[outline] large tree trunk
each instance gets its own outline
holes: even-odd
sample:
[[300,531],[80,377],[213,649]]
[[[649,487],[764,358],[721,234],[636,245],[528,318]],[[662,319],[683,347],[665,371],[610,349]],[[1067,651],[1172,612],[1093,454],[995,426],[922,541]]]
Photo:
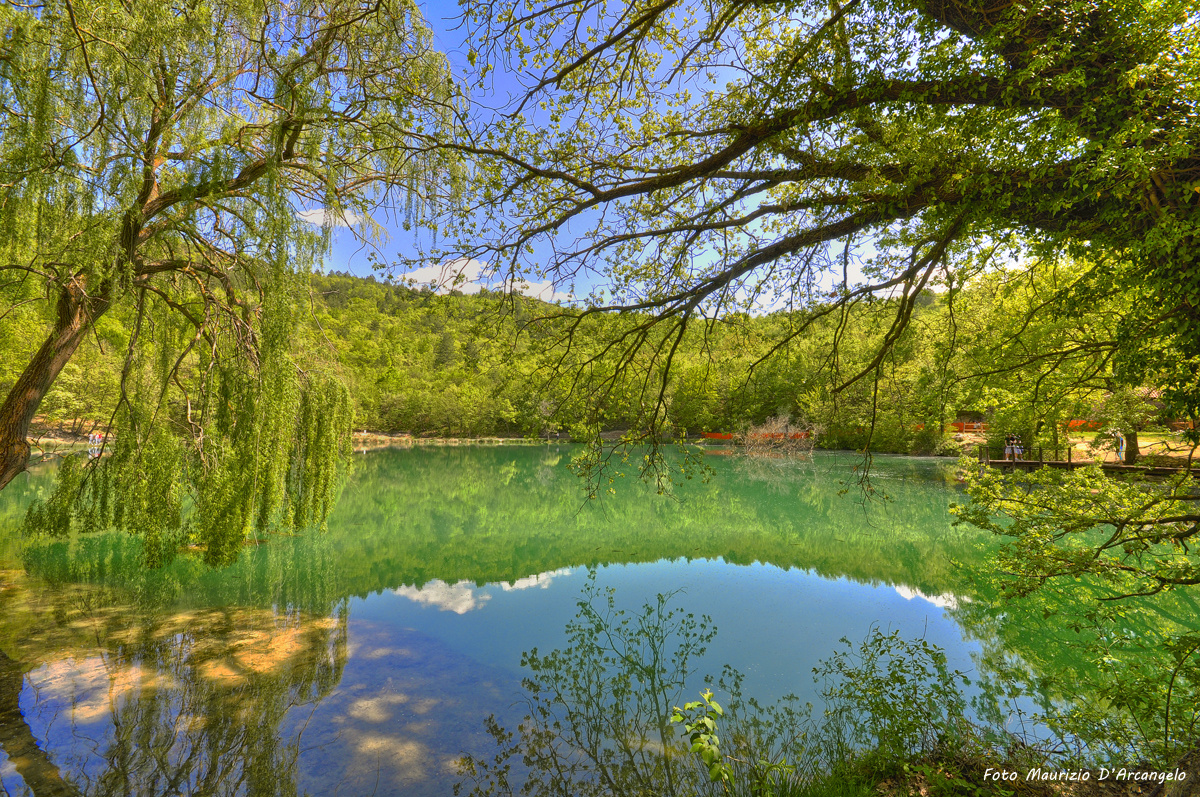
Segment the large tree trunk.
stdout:
[[1136,429],[1131,429],[1125,433],[1126,446],[1124,460],[1124,464],[1129,465],[1135,465],[1138,459],[1140,452],[1140,448],[1138,438],[1138,433]]
[[89,297],[82,278],[77,278],[62,289],[58,304],[58,316],[54,329],[17,380],[0,409],[0,489],[4,488],[15,476],[25,470],[31,452],[27,437],[31,423],[42,400],[65,365],[77,349],[96,320],[108,307],[107,291]]

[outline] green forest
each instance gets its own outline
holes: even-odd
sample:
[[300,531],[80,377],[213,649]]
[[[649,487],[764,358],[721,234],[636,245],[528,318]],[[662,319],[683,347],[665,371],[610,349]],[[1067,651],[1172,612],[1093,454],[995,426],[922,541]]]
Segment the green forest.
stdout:
[[[995,665],[999,694],[1037,669],[1046,650],[1021,652],[1020,624],[1076,642],[1094,695],[1071,696],[1070,673],[1046,676],[1058,748],[981,730],[965,713],[967,680],[933,644],[878,628],[860,645],[821,660],[829,722],[801,733],[794,708],[741,702],[738,675],[710,673],[733,699],[728,718],[711,691],[682,697],[688,661],[714,634],[705,615],[680,614],[663,593],[628,615],[590,579],[564,632],[570,649],[522,655],[529,720],[514,733],[489,720],[496,756],[460,758],[463,785],[479,796],[507,790],[510,760],[547,770],[524,794],[823,794],[851,775],[862,794],[888,783],[925,794],[1013,794],[981,762],[1093,765],[1121,756],[1160,767],[1200,765],[1200,632],[1188,616],[1200,573],[1193,453],[1200,440],[1200,16],[1194,0],[544,0],[411,3],[407,0],[48,0],[0,3],[0,489],[21,511],[2,550],[19,552],[0,575],[51,592],[94,569],[154,573],[180,564],[215,579],[235,578],[245,549],[322,531],[354,485],[355,441],[496,436],[570,442],[582,500],[606,497],[625,473],[644,478],[647,517],[711,475],[690,439],[730,433],[749,461],[753,441],[778,438],[858,453],[846,477],[814,497],[888,502],[872,473],[873,453],[956,455],[953,527],[996,543],[968,571],[978,603],[955,611],[1011,641],[980,654]],[[81,793],[40,742],[20,702],[38,664],[0,653],[0,747],[49,793]],[[350,595],[319,595],[310,644],[317,653],[297,675],[295,700],[318,706],[345,667]],[[414,583],[462,571],[431,525],[393,553],[354,553],[356,600],[407,587],[370,570],[389,561]],[[479,547],[497,560],[479,579],[576,566],[594,541],[550,535],[541,559],[484,531]],[[742,526],[787,527],[787,520],[734,509],[701,538],[706,555],[744,565],[761,551]],[[266,750],[231,793],[296,790],[294,757],[266,733]],[[810,568],[834,576],[821,552],[857,533],[849,524],[796,549]],[[648,566],[660,551],[634,511],[618,536]],[[897,549],[866,553],[849,572],[885,582]],[[56,458],[53,488],[30,470],[65,438],[93,450]],[[1119,618],[1158,601],[1170,619],[1144,633]],[[428,286],[410,275],[469,267],[479,280]],[[37,556],[60,545],[100,557],[88,565]],[[140,654],[168,666],[172,646],[153,633]],[[272,722],[285,720],[286,678],[269,690]],[[355,505],[343,509],[365,526],[394,516]],[[557,721],[560,712],[579,712],[604,729]],[[166,740],[176,717],[147,708]],[[165,791],[204,775],[186,765]],[[447,473],[447,495],[477,489]],[[431,512],[452,527],[468,508]],[[503,462],[485,484],[507,487]],[[363,484],[389,483],[368,467]]]
[[[992,270],[953,290],[925,290],[874,378],[839,392],[840,381],[868,366],[889,332],[896,301],[868,301],[819,319],[798,339],[791,332],[830,308],[735,314],[692,328],[681,340],[670,370],[630,367],[617,356],[598,356],[614,338],[634,333],[653,319],[634,313],[582,318],[573,308],[485,290],[469,296],[337,273],[310,273],[291,290],[291,313],[299,352],[334,372],[350,391],[355,429],[388,435],[589,439],[593,430],[627,432],[661,421],[663,439],[707,432],[741,432],[781,415],[800,428],[815,428],[818,447],[918,454],[955,454],[964,448],[950,424],[956,420],[985,421],[996,452],[1006,434],[1020,433],[1030,448],[1063,457],[1068,438],[1085,430],[1120,431],[1131,439],[1148,430],[1167,432],[1181,424],[1163,407],[1156,382],[1129,386],[1106,361],[1111,343],[1128,314],[1119,296],[1096,296],[1090,305],[1050,319],[1044,309],[1086,269],[1056,263],[1052,268]],[[132,312],[110,312],[65,368],[41,406],[41,430],[79,435],[110,427],[134,319]],[[0,321],[5,350],[0,390],[10,388],[52,324],[45,305],[30,305]],[[1068,340],[1079,346],[1044,380],[1036,363],[1039,353],[1059,349]],[[178,418],[187,412],[182,394],[167,411]],[[195,365],[175,377],[195,383]]]

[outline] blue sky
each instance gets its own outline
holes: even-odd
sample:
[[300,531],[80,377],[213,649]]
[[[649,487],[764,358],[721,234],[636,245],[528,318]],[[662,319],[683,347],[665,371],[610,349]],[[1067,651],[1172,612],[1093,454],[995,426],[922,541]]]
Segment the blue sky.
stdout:
[[[433,243],[430,231],[417,228],[405,231],[402,213],[380,209],[372,218],[381,227],[385,236],[379,241],[364,242],[345,226],[335,225],[333,231],[332,250],[326,259],[325,268],[332,271],[348,271],[359,276],[380,275],[372,263],[392,263],[401,258],[414,257]],[[434,34],[434,46],[446,56],[456,77],[461,78],[470,70],[463,30],[459,29],[457,18],[461,11],[456,0],[433,0],[418,4]],[[456,273],[472,280],[479,272],[480,264],[471,261],[451,264],[432,265],[409,276],[420,282],[451,281]],[[472,99],[489,105],[504,104],[512,91],[518,88],[513,76],[498,70],[493,73],[496,96],[481,96],[475,91]],[[301,214],[319,223],[324,215],[318,207]],[[546,286],[535,284],[532,292],[545,293]],[[462,286],[469,292],[476,289],[467,283]]]
[[[332,271],[346,271],[361,276],[388,274],[395,278],[408,278],[419,284],[454,285],[468,294],[479,289],[476,281],[485,265],[476,261],[453,261],[446,263],[432,263],[414,272],[381,272],[372,266],[376,264],[391,264],[403,259],[414,258],[433,247],[432,233],[417,227],[405,231],[403,211],[381,209],[372,216],[384,234],[379,241],[364,242],[345,226],[334,226],[331,253],[326,257],[325,268]],[[460,8],[456,0],[428,0],[420,5],[434,36],[434,46],[445,55],[456,78],[464,81],[474,71],[469,64],[465,29],[459,25]],[[507,106],[524,91],[517,75],[504,69],[504,64],[493,64],[487,93],[475,86],[471,88],[472,101],[486,111]],[[519,286],[522,292],[547,300],[565,300],[571,298],[546,281]],[[603,284],[590,277],[584,277],[573,285],[577,296],[582,297]],[[319,223],[324,214],[319,208],[308,209],[312,218]],[[862,278],[858,263],[851,267],[855,282]],[[818,282],[827,288],[832,281],[831,275],[823,275]],[[867,247],[860,255],[874,254],[873,248]],[[502,287],[492,282],[489,287]]]

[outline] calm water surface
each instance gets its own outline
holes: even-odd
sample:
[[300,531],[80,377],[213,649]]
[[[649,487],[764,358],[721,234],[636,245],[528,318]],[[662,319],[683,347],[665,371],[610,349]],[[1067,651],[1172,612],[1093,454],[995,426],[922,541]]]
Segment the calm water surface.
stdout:
[[[635,608],[667,591],[687,610],[711,615],[720,632],[697,669],[716,675],[726,663],[746,673],[745,692],[767,702],[790,692],[816,700],[811,670],[846,638],[859,642],[876,626],[931,640],[947,650],[952,666],[970,672],[986,650],[1006,652],[1000,632],[966,612],[972,597],[955,562],[978,563],[991,539],[972,529],[952,526],[946,505],[960,497],[946,461],[877,457],[874,479],[890,500],[863,503],[853,486],[855,457],[829,454],[805,464],[709,457],[715,473],[709,485],[686,481],[673,502],[628,478],[602,503],[584,505],[579,484],[567,469],[570,446],[393,449],[362,455],[325,534],[274,535],[227,570],[209,571],[187,555],[161,571],[146,573],[137,566],[138,542],[118,534],[25,544],[10,531],[0,541],[0,776],[6,794],[247,794],[451,794],[461,753],[487,754],[494,746],[482,722],[491,713],[512,727],[521,717],[521,651],[559,646],[590,569],[600,585],[615,588],[619,605]],[[27,500],[48,488],[48,475],[37,474],[0,495],[0,518],[18,516]]]

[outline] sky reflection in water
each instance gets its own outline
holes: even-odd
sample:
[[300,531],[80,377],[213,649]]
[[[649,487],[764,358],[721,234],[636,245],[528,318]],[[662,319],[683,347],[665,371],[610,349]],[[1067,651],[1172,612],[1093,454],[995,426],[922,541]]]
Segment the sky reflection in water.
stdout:
[[[953,495],[944,463],[879,458],[875,468],[892,501],[863,507],[852,495],[838,496],[854,459],[830,454],[808,465],[717,460],[712,484],[683,483],[678,502],[663,500],[636,482],[623,483],[617,498],[582,508],[578,484],[565,468],[570,447],[435,448],[380,452],[362,457],[325,535],[278,536],[219,573],[184,559],[161,571],[145,574],[136,565],[136,542],[117,535],[34,546],[0,570],[4,680],[0,684],[0,778],[11,795],[37,779],[40,793],[160,793],[168,786],[185,793],[363,793],[450,794],[460,753],[486,754],[493,748],[482,721],[491,713],[512,726],[520,719],[520,653],[559,646],[590,567],[628,609],[669,591],[686,610],[710,614],[721,631],[698,670],[715,675],[728,663],[746,672],[745,692],[767,702],[789,692],[815,699],[811,670],[845,638],[857,643],[875,626],[929,639],[947,649],[952,666],[968,670],[977,647],[945,612],[962,600],[950,560],[977,561],[980,536],[952,526],[944,509]],[[22,497],[4,496],[0,511],[11,517],[42,483],[33,479]]]

